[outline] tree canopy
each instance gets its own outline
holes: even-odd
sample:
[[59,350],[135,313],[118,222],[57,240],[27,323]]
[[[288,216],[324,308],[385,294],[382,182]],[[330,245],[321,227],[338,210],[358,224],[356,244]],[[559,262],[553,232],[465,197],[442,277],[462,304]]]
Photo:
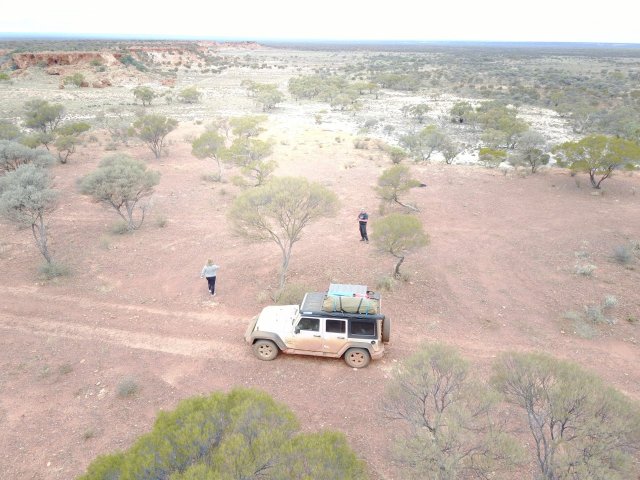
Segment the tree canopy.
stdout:
[[635,169],[640,165],[640,144],[621,138],[602,135],[592,135],[575,142],[566,142],[554,148],[554,152],[557,156],[557,161],[560,166],[565,166],[576,172],[584,172],[589,174],[590,181],[593,188],[599,189],[602,182],[611,176],[615,170],[622,168]]
[[48,264],[52,264],[52,260],[48,247],[48,234],[46,218],[57,206],[58,192],[52,188],[52,182],[48,170],[33,164],[24,164],[0,178],[0,212],[10,220],[16,223],[30,227],[39,250]]
[[163,152],[165,145],[165,137],[179,125],[177,120],[160,115],[144,115],[136,120],[133,124],[136,134],[151,150],[154,154],[156,158],[160,158]]
[[279,279],[279,289],[284,287],[293,245],[300,240],[305,227],[316,219],[334,214],[338,203],[336,195],[318,183],[312,182],[300,177],[276,177],[261,186],[247,190],[235,199],[229,212],[229,218],[233,223],[238,234],[254,241],[274,241],[282,252],[282,262]]
[[0,173],[13,171],[22,165],[32,163],[38,166],[47,166],[53,162],[53,158],[50,153],[44,150],[30,148],[20,143],[6,140],[0,140]]
[[640,408],[615,390],[604,385],[602,380],[573,363],[559,360],[544,354],[534,353],[509,353],[504,355],[496,365],[493,381],[498,390],[504,393],[506,400],[524,411],[527,424],[533,443],[535,460],[542,478],[546,480],[596,479],[620,480],[632,478],[633,456],[640,444]]
[[384,252],[389,253],[398,260],[394,268],[393,274],[396,278],[400,276],[400,267],[404,260],[407,253],[415,249],[428,245],[429,241],[428,235],[424,233],[422,225],[419,219],[411,215],[394,213],[381,218],[373,223],[373,229],[372,238],[378,249]]
[[[145,206],[140,207],[139,202],[144,198],[152,195],[155,186],[159,183],[160,173],[149,170],[144,162],[136,160],[125,154],[114,154],[103,159],[96,170],[80,179],[79,186],[81,193],[91,196],[95,201],[103,203],[115,209],[118,214],[127,224],[127,229],[131,231],[137,229],[142,225],[145,215]],[[134,213],[137,206],[141,209],[141,217],[139,221],[134,221]]]
[[343,480],[364,480],[366,476],[363,464],[349,448],[344,436],[338,432],[299,433],[299,425],[293,413],[284,405],[276,402],[264,393],[247,389],[236,389],[227,394],[219,393],[184,400],[172,411],[160,413],[151,432],[141,437],[126,451],[98,457],[78,480],[131,480],[154,479],[189,480],[249,479],[253,478],[305,480],[316,478]]
[[395,430],[395,457],[410,473],[409,478],[427,478],[437,480],[452,480],[496,478],[506,478],[499,475],[521,459],[521,452],[515,439],[504,433],[497,409],[499,396],[475,379],[468,364],[453,348],[440,344],[424,344],[412,355],[396,367],[387,386],[383,409],[386,417],[401,426]]

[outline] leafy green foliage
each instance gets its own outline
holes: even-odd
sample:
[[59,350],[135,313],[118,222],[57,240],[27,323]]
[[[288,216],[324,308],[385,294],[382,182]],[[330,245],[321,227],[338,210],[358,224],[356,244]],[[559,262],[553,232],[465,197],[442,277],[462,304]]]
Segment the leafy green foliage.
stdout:
[[13,171],[22,165],[29,164],[33,164],[41,167],[45,167],[49,165],[53,162],[53,158],[47,151],[30,148],[20,143],[4,140],[0,140],[0,172],[8,172]]
[[504,150],[488,148],[489,147],[482,147],[479,151],[479,162],[485,166],[490,167],[497,167],[501,163],[507,159],[507,152]]
[[90,125],[85,122],[73,122],[64,124],[56,129],[54,133],[58,135],[54,143],[54,145],[58,151],[58,156],[60,163],[66,164],[71,154],[75,153],[76,147],[80,142],[80,135],[90,129]]
[[264,131],[264,128],[260,125],[267,120],[267,116],[260,115],[258,116],[248,116],[231,118],[229,121],[232,133],[237,137],[245,137],[243,138],[255,137]]
[[143,63],[136,59],[131,55],[129,54],[125,54],[127,55],[124,55],[119,59],[122,64],[128,66],[130,65],[135,67],[136,69],[140,71],[145,72],[147,69]]
[[278,89],[276,84],[265,84],[249,81],[246,86],[251,95],[253,96],[257,103],[262,106],[262,110],[266,112],[272,110],[276,105],[284,100],[284,96]]
[[435,125],[429,125],[424,128],[418,133],[403,135],[400,139],[400,145],[408,150],[417,161],[428,161],[433,153],[441,148],[444,144],[446,137],[444,133]]
[[9,140],[16,141],[21,136],[21,132],[19,128],[13,123],[7,120],[0,119],[0,140]]
[[439,480],[446,480],[495,478],[513,464],[519,461],[521,454],[516,441],[503,432],[503,426],[495,422],[500,417],[496,411],[498,396],[478,381],[474,380],[469,365],[453,348],[439,344],[426,344],[394,370],[386,390],[384,410],[387,417],[401,424],[402,428],[396,430],[395,457],[410,473],[410,478],[429,478]]
[[267,394],[247,389],[236,389],[227,394],[215,393],[206,397],[195,397],[182,401],[174,411],[160,413],[151,432],[139,438],[133,446],[125,452],[98,457],[78,480],[132,480],[169,478],[173,480],[237,479],[261,478],[268,479],[300,479],[321,478],[362,480],[366,478],[363,465],[350,450],[342,434],[331,432],[312,434],[300,434],[297,420],[287,407],[272,400]]
[[258,186],[263,184],[275,169],[278,164],[274,161],[266,158],[272,154],[272,148],[270,143],[254,138],[246,138],[242,137],[235,140],[229,148],[223,151],[223,158],[240,168],[242,174],[246,177],[254,181],[254,185]]
[[580,478],[585,479],[629,479],[633,470],[633,451],[640,442],[640,408],[614,389],[605,386],[599,378],[585,371],[573,363],[558,360],[544,354],[526,353],[507,353],[495,367],[494,383],[508,401],[525,411],[529,430],[533,439],[534,455],[542,478],[547,480]]
[[80,87],[87,84],[86,83],[85,78],[83,74],[79,72],[75,73],[71,75],[63,77],[63,84],[66,85],[72,85],[76,87]]
[[163,152],[165,145],[165,137],[179,125],[177,120],[160,115],[144,115],[136,120],[133,125],[136,134],[151,150],[154,154],[156,159],[160,158]]
[[421,183],[413,178],[409,167],[404,165],[395,165],[384,171],[378,179],[378,184],[376,191],[384,203],[395,203],[412,210],[417,211],[417,207],[403,203],[400,199],[400,196],[405,194],[412,188],[420,186]]
[[200,159],[211,158],[217,162],[218,168],[217,181],[220,181],[222,177],[222,171],[221,158],[225,148],[225,139],[215,131],[209,130],[203,133],[192,142],[192,154]]
[[546,143],[544,137],[538,132],[531,130],[522,133],[516,146],[515,153],[509,160],[512,165],[517,166],[523,165],[529,168],[532,173],[536,173],[540,166],[549,164],[550,155],[546,151]]
[[404,260],[407,253],[413,250],[428,245],[429,241],[428,235],[424,233],[422,225],[419,219],[410,215],[394,213],[379,219],[373,223],[373,229],[372,238],[378,249],[391,255],[398,259],[393,272],[394,277],[400,277],[400,267]]
[[33,235],[40,252],[48,263],[52,263],[52,259],[48,249],[48,234],[46,216],[56,209],[58,193],[52,187],[51,179],[47,170],[34,164],[24,164],[0,178],[0,213],[15,223],[31,227]]
[[[115,154],[102,160],[96,170],[80,179],[79,186],[81,193],[91,196],[95,201],[103,203],[115,209],[119,216],[126,222],[129,231],[137,229],[141,226],[144,220],[146,207],[137,205],[144,198],[152,195],[155,186],[159,183],[160,173],[149,170],[144,162],[132,158],[125,154]],[[141,211],[141,218],[137,223],[134,219],[134,213],[137,206]]]
[[554,152],[558,156],[557,161],[560,166],[565,166],[576,172],[588,172],[593,188],[599,189],[602,182],[611,176],[615,170],[620,168],[635,169],[640,165],[640,145],[634,142],[620,138],[601,135],[592,135],[575,142],[566,142],[554,148]]
[[493,147],[503,146],[509,149],[515,148],[520,134],[529,129],[528,124],[517,117],[517,109],[506,105],[500,102],[488,102],[481,105],[477,111],[478,117],[478,121],[486,131],[498,133],[494,137],[499,139],[500,143],[488,142]]
[[282,251],[282,264],[280,273],[279,288],[283,289],[293,245],[300,240],[304,228],[313,221],[319,218],[334,215],[338,201],[334,193],[317,183],[307,181],[305,178],[287,177],[275,177],[265,184],[244,192],[235,199],[229,212],[229,218],[234,225],[238,234],[255,241],[274,241]]
[[192,86],[186,88],[179,92],[178,96],[178,100],[182,103],[191,104],[197,103],[201,100],[202,94],[196,86]]
[[143,106],[147,106],[151,104],[152,100],[157,97],[157,95],[154,90],[150,87],[146,86],[137,86],[133,91],[134,97],[142,102]]
[[60,104],[53,104],[41,99],[34,99],[26,102],[23,107],[23,119],[26,127],[40,132],[46,134],[52,134],[62,120],[65,112],[64,106]]

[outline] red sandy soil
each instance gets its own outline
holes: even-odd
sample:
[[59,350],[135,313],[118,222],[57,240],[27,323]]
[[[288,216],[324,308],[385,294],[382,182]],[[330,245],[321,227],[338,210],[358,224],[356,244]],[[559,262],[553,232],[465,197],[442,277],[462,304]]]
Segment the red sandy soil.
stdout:
[[[3,220],[0,232],[0,479],[69,479],[78,476],[97,455],[128,448],[137,437],[149,430],[159,410],[170,410],[185,397],[238,387],[258,387],[292,408],[305,430],[338,429],[346,434],[353,448],[369,465],[372,478],[399,478],[399,474],[388,453],[389,430],[395,427],[380,414],[381,398],[393,368],[423,342],[437,341],[456,346],[480,378],[488,378],[494,358],[504,351],[541,351],[580,363],[635,400],[640,400],[639,327],[625,319],[640,316],[639,259],[624,267],[610,258],[615,246],[640,240],[640,177],[621,174],[603,182],[603,195],[594,195],[585,176],[573,177],[561,170],[527,176],[468,166],[416,165],[413,171],[428,187],[413,190],[407,199],[416,203],[432,244],[408,256],[402,268],[409,278],[383,297],[383,309],[393,320],[392,340],[385,357],[362,370],[349,369],[341,360],[282,355],[272,362],[258,361],[242,338],[249,319],[270,302],[268,294],[275,285],[280,257],[276,244],[251,244],[233,235],[225,215],[238,187],[204,181],[201,175],[215,171],[212,163],[192,158],[181,128],[167,157],[157,161],[143,146],[129,151],[163,173],[150,216],[140,231],[122,237],[108,233],[116,214],[76,193],[75,180],[93,169],[105,153],[100,145],[90,143],[65,164],[53,167],[56,186],[63,192],[59,208],[50,218],[53,257],[71,267],[73,276],[48,282],[36,278],[40,259],[29,230],[20,230]],[[276,147],[280,175],[304,175],[333,189],[342,200],[338,216],[311,224],[295,246],[288,280],[319,291],[333,282],[375,285],[378,278],[391,272],[394,259],[359,241],[356,214],[365,206],[375,221],[379,206],[372,186],[389,162],[377,152],[354,150],[351,141],[335,142],[335,134],[317,131]],[[562,315],[601,302],[607,294],[619,299],[610,315],[617,323],[598,327],[594,339],[581,338]],[[219,264],[218,293],[213,302],[199,273],[207,257]],[[136,396],[119,398],[118,384],[129,377],[142,388]],[[575,274],[576,263],[598,266],[591,278]],[[234,172],[224,170],[227,181]]]

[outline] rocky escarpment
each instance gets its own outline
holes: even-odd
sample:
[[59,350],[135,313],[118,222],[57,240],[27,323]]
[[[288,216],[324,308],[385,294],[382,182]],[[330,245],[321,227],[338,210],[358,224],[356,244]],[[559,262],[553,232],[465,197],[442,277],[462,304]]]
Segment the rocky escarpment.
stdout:
[[116,63],[121,54],[117,53],[103,52],[23,52],[21,53],[14,53],[11,58],[17,69],[26,69],[33,66],[66,66],[82,64],[87,64],[95,60],[108,65]]

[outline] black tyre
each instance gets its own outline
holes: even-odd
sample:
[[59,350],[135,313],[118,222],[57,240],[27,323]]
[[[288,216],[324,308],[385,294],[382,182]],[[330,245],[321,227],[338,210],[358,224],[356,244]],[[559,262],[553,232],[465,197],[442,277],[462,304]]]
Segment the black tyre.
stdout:
[[370,357],[369,353],[366,349],[358,348],[351,348],[346,351],[344,355],[344,359],[348,366],[355,368],[363,368],[367,366],[370,362]]
[[391,323],[390,319],[385,317],[382,323],[382,339],[383,343],[387,343],[390,341],[390,337]]
[[279,350],[277,346],[273,341],[269,340],[257,340],[253,345],[253,350],[255,354],[259,359],[267,361],[274,360],[278,356]]

